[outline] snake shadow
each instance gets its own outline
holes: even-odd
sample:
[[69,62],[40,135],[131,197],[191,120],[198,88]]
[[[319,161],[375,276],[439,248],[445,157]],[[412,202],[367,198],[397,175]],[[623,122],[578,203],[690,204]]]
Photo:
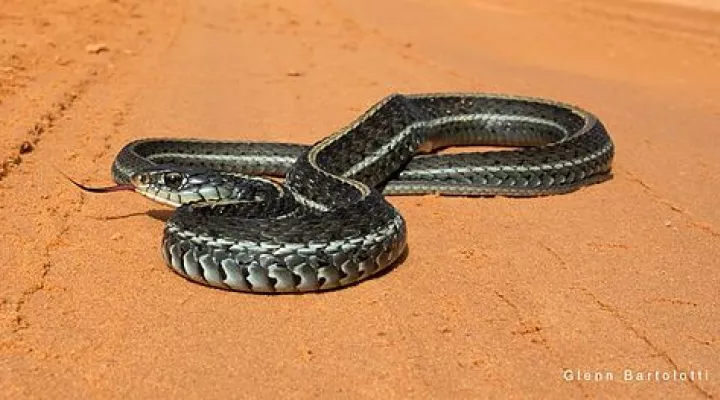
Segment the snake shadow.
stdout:
[[137,217],[148,216],[152,218],[162,222],[166,222],[174,212],[174,210],[160,209],[153,209],[147,211],[124,214],[118,215],[99,218],[95,218],[97,219],[109,221],[116,220],[120,220]]
[[166,222],[172,215],[175,211],[176,210],[160,209],[151,209],[153,210],[148,210],[145,214],[150,217],[159,221]]

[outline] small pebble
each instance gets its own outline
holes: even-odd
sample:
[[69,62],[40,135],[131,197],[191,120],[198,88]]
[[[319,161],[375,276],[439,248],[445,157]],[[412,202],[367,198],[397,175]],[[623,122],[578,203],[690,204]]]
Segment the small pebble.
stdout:
[[19,148],[19,149],[20,154],[25,154],[31,152],[34,148],[33,144],[32,143],[28,141],[23,141],[25,142],[22,142]]
[[109,51],[109,47],[106,44],[102,43],[97,43],[93,44],[89,44],[85,46],[86,53],[87,52],[91,54],[98,54],[102,52]]
[[57,65],[64,66],[69,65],[71,62],[71,60],[63,58],[59,56],[56,56],[54,60]]

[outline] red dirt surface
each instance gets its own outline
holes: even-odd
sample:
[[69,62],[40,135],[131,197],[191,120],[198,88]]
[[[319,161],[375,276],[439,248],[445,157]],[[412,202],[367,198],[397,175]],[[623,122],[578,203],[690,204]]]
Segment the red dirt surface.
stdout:
[[[341,398],[628,397],[717,398],[720,394],[720,325],[718,260],[720,256],[720,140],[720,16],[717,1],[521,0],[243,0],[61,0],[3,0],[0,4],[0,392],[0,398]],[[109,168],[118,149],[135,138],[158,136],[313,142],[331,133],[390,92],[487,91],[546,97],[579,105],[601,116],[617,145],[613,180],[567,195],[535,199],[412,197],[390,198],[409,222],[409,257],[387,275],[344,290],[300,296],[258,296],[215,290],[185,281],[165,267],[158,249],[163,225],[157,206],[130,192],[101,196],[82,193],[65,180],[59,170],[88,183],[110,183]],[[626,380],[626,371],[643,374],[651,381]],[[693,380],[672,376],[673,371],[694,372]]]

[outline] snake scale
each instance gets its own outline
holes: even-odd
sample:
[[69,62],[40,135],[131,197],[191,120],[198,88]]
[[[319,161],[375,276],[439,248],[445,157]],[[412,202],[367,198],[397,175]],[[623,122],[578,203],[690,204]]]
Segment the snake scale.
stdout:
[[[287,293],[334,289],[361,281],[392,265],[405,252],[407,235],[405,222],[399,212],[384,199],[383,194],[436,194],[468,196],[537,196],[565,193],[608,178],[615,148],[605,129],[595,116],[578,108],[548,100],[500,95],[450,93],[440,94],[390,95],[375,105],[348,126],[311,146],[277,143],[210,141],[186,139],[143,139],[128,144],[118,153],[111,170],[117,186],[102,188],[80,187],[90,192],[132,190],[161,203],[176,207],[164,230],[162,253],[167,264],[177,273],[199,283],[236,291]],[[503,146],[515,149],[457,154],[424,154],[450,146],[464,145]]]

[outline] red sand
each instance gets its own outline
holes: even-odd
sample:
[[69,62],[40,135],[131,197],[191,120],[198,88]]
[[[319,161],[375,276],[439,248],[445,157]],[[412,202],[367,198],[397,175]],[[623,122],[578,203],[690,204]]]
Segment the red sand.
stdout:
[[[427,0],[167,1],[5,0],[0,5],[0,270],[0,398],[275,398],[315,398],[650,397],[720,397],[719,279],[720,237],[720,140],[720,15],[710,11],[718,2],[684,1],[695,8],[662,3],[609,0]],[[490,91],[545,97],[576,104],[600,115],[618,145],[613,180],[568,195],[524,200],[426,197],[391,197],[409,222],[409,257],[390,273],[345,290],[306,296],[258,296],[215,290],[185,281],[165,267],[158,250],[163,221],[146,212],[160,208],[133,193],[95,196],[79,192],[57,170],[91,183],[109,183],[109,165],[123,144],[140,137],[165,136],[313,142],[350,121],[389,92]],[[655,374],[696,371],[693,380],[626,381],[625,370]]]

